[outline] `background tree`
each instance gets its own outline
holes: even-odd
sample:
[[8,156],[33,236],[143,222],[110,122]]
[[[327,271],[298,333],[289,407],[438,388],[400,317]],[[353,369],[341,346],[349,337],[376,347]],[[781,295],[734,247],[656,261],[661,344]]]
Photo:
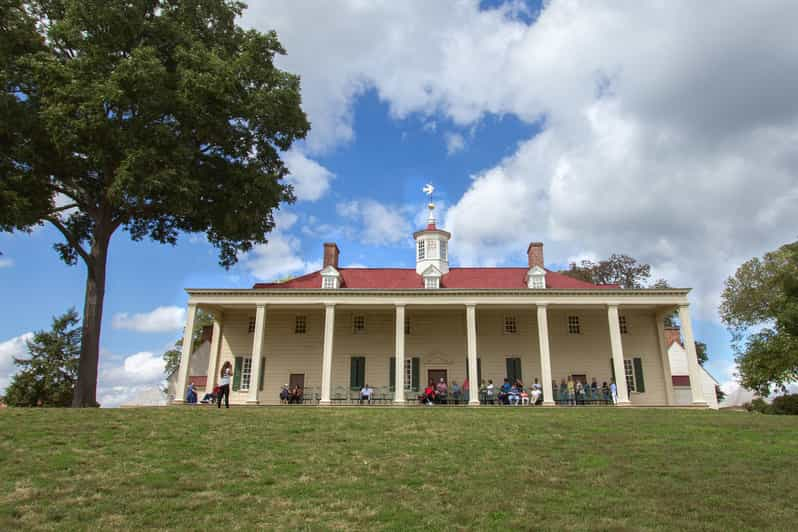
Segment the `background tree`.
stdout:
[[[174,347],[164,352],[163,357],[165,364],[164,368],[165,376],[168,378],[178,369],[182,352],[182,346],[183,338],[182,336],[175,342]],[[205,327],[212,326],[213,322],[213,316],[201,309],[197,309],[196,317],[194,322],[195,326],[192,335],[192,352],[196,350],[200,345],[202,340],[202,332]]]
[[[612,254],[608,259],[597,262],[584,260],[577,264],[573,262],[569,264],[569,269],[561,272],[571,277],[596,284],[616,284],[624,288],[642,288],[650,278],[650,265],[642,263],[629,256],[621,254]],[[661,280],[657,282],[665,282]]]
[[106,268],[110,239],[120,227],[134,240],[146,238],[175,245],[180,232],[203,232],[219,252],[221,266],[229,267],[256,243],[263,243],[274,226],[273,209],[294,199],[291,187],[281,180],[288,174],[279,154],[305,135],[310,127],[300,105],[299,78],[274,67],[274,55],[285,53],[274,32],[263,34],[236,26],[245,4],[228,0],[0,0],[0,77],[3,87],[0,115],[0,231],[27,230],[46,222],[54,226],[65,239],[54,248],[69,266],[82,261],[87,269],[79,375],[73,406],[95,406],[100,332],[106,281]]
[[29,358],[13,360],[20,369],[13,377],[5,393],[5,402],[13,406],[67,406],[71,404],[75,385],[77,378],[80,349],[81,332],[77,311],[73,308],[61,316],[53,318],[51,331],[39,331],[34,334],[33,340],[27,342]]
[[798,241],[765,254],[762,258],[754,258],[741,265],[734,274],[726,280],[719,311],[722,319],[732,334],[741,383],[745,387],[767,397],[773,385],[785,392],[788,384],[798,380]]

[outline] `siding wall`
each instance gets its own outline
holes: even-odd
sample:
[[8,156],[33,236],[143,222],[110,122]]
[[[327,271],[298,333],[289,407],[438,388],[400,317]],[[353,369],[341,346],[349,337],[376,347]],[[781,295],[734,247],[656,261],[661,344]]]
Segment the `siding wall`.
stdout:
[[[264,350],[265,364],[264,390],[260,393],[260,403],[277,403],[280,386],[287,383],[290,373],[304,373],[306,387],[320,388],[324,321],[324,311],[320,309],[281,309],[267,306]],[[332,393],[349,388],[351,356],[364,356],[366,360],[366,383],[376,388],[389,386],[390,364],[394,351],[394,310],[364,310],[339,307],[336,312],[332,375]],[[611,379],[609,330],[606,310],[565,310],[550,308],[548,317],[553,379],[557,382],[571,374],[585,374],[601,383]],[[477,307],[477,348],[483,379],[501,383],[506,375],[506,357],[521,358],[523,381],[528,385],[541,376],[536,309],[506,309]],[[429,369],[445,369],[450,383],[463,381],[466,371],[466,326],[465,309],[414,309],[409,307],[405,310],[412,329],[405,342],[405,357],[420,357],[420,385],[425,385]],[[625,358],[640,357],[643,363],[646,393],[631,393],[633,404],[665,404],[665,381],[659,354],[654,313],[646,311],[622,311],[626,317],[629,333],[621,335]],[[254,308],[250,311],[225,312],[219,367],[236,356],[251,357],[253,334],[248,332],[248,320],[255,315]],[[580,316],[581,335],[568,334],[567,320],[569,315]],[[304,334],[293,334],[296,315],[306,316],[308,331]],[[506,315],[516,316],[517,334],[504,334],[504,319]],[[361,334],[353,334],[354,315],[364,315],[367,330]],[[248,392],[231,392],[231,402],[245,403]],[[257,376],[253,375],[253,385],[257,384]]]

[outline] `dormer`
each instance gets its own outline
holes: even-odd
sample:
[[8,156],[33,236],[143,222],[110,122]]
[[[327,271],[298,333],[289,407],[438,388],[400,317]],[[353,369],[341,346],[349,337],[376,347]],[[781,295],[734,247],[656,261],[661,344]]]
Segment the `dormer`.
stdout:
[[440,281],[442,274],[434,265],[430,265],[422,274],[423,281],[425,289],[435,289],[440,288]]
[[321,289],[336,289],[340,287],[340,280],[341,278],[340,273],[337,269],[330,265],[322,269],[320,273],[322,280]]
[[534,266],[527,271],[526,277],[527,287],[531,289],[542,289],[546,288],[546,279],[545,281],[546,274],[545,270],[539,266]]

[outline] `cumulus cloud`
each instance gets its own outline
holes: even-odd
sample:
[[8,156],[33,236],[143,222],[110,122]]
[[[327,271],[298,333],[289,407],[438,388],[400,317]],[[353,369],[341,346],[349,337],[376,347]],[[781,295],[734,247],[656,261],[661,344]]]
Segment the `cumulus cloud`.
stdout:
[[14,264],[13,260],[7,257],[0,257],[0,268],[3,268],[12,267]]
[[447,154],[451,155],[463,150],[465,147],[465,139],[461,134],[457,133],[452,133],[450,132],[445,134],[444,138],[446,143],[447,150]]
[[[278,0],[253,4],[244,21],[261,29],[276,29],[289,54],[279,64],[302,75],[304,105],[315,127],[307,142],[311,151],[324,151],[353,139],[352,104],[358,94],[373,88],[395,118],[419,113],[427,123],[444,119],[462,127],[471,127],[487,114],[511,114],[526,122],[541,124],[542,133],[521,143],[513,155],[472,177],[469,189],[449,210],[445,225],[454,234],[450,254],[464,264],[498,264],[522,262],[528,240],[545,240],[547,262],[561,263],[584,250],[601,258],[620,251],[652,264],[656,273],[676,285],[692,286],[697,317],[714,319],[723,279],[742,261],[794,239],[798,216],[798,158],[794,152],[798,134],[798,38],[791,21],[798,18],[798,4],[784,0],[726,3],[723,10],[710,3],[551,0],[531,25],[518,15],[517,2],[482,12],[478,0],[451,2],[296,2]],[[371,235],[363,242],[376,243],[385,240]]]
[[261,281],[275,281],[290,275],[301,274],[320,269],[321,261],[310,261],[303,258],[300,240],[287,232],[295,225],[298,219],[296,214],[285,211],[279,211],[276,217],[276,229],[269,237],[268,243],[254,246],[250,252],[242,256],[240,263],[244,269],[248,271],[257,279]]
[[185,309],[177,306],[161,306],[149,312],[132,314],[126,313],[118,313],[113,316],[112,321],[112,327],[115,329],[124,329],[138,332],[151,333],[166,332],[178,330],[184,327],[185,321]]
[[402,206],[387,205],[372,199],[366,199],[339,203],[336,208],[339,215],[360,224],[359,238],[364,244],[379,245],[389,245],[398,243],[409,238],[412,232],[412,228],[408,218],[408,209]]
[[299,201],[317,201],[329,192],[330,182],[334,179],[335,175],[317,162],[311,159],[295,148],[281,155],[290,173],[286,180],[293,185],[295,194]]
[[0,343],[0,394],[2,394],[10,382],[11,378],[16,371],[17,367],[13,362],[15,358],[25,358],[27,354],[27,342],[33,339],[34,333],[28,332]]
[[161,355],[148,351],[144,351],[120,357],[103,350],[101,353],[97,394],[98,400],[102,407],[115,407],[125,404],[163,404],[166,399],[160,391],[164,386],[165,382],[164,367],[165,363]]

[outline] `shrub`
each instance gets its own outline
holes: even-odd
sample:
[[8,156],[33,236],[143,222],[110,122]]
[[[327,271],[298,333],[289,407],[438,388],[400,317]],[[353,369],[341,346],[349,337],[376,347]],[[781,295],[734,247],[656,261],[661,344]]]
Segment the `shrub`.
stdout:
[[772,413],[776,414],[791,415],[798,415],[798,394],[792,394],[788,395],[785,395],[774,398],[773,402],[771,406]]

